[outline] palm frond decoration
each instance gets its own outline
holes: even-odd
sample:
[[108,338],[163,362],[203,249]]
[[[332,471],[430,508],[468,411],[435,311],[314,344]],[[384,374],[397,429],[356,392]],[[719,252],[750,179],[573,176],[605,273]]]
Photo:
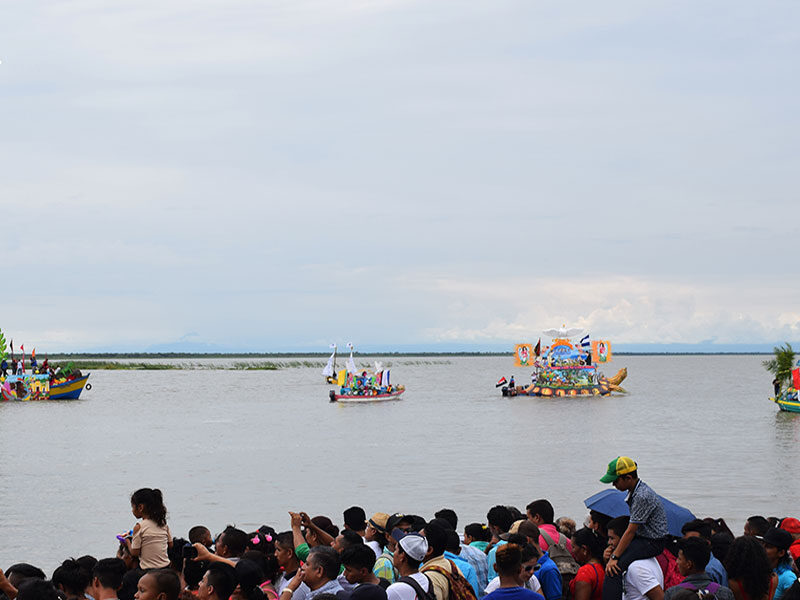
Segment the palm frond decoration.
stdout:
[[774,356],[770,360],[763,361],[762,365],[771,373],[780,384],[782,389],[787,387],[791,379],[791,372],[795,365],[796,354],[792,348],[790,343],[786,342],[783,346],[777,346],[773,348]]
[[0,329],[0,362],[6,359],[8,355],[7,348],[7,344],[4,335]]

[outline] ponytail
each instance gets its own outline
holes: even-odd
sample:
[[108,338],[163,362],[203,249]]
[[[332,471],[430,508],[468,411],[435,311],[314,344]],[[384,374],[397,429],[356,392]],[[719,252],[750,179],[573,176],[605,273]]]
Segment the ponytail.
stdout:
[[164,506],[162,492],[158,489],[142,488],[131,494],[131,504],[143,504],[145,511],[145,516],[153,521],[160,527],[166,527],[167,508]]

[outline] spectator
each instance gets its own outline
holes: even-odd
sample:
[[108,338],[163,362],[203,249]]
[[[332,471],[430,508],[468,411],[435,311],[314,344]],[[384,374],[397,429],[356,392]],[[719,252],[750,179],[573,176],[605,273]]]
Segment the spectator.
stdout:
[[450,587],[449,580],[446,574],[451,574],[457,567],[443,556],[447,545],[447,529],[439,523],[433,521],[426,525],[422,532],[428,543],[428,548],[424,563],[420,566],[420,572],[426,575],[430,580],[436,600],[449,600],[450,594]]
[[431,583],[426,575],[419,572],[419,568],[428,553],[429,544],[426,538],[418,533],[406,533],[399,529],[395,529],[392,534],[393,539],[397,542],[393,558],[394,565],[401,578],[387,588],[387,600],[425,600],[426,596],[431,590]]
[[[471,523],[466,526],[464,530],[464,543],[479,550],[486,556],[486,551],[492,536],[491,532],[486,525],[479,523]],[[488,559],[487,561],[487,577],[488,575]]]
[[[341,566],[341,562],[338,553],[330,547],[318,546],[312,549],[308,556],[308,560],[301,566],[302,579],[309,589],[308,598],[311,600],[320,594],[327,593],[333,594],[341,600],[346,600],[349,596],[337,581]],[[300,580],[296,574],[286,589],[297,589]],[[284,600],[285,590],[280,597]]]
[[[481,598],[488,583],[488,560],[484,551],[475,547],[471,546],[467,543],[463,543],[459,540],[460,548],[460,552],[455,553],[462,559],[467,561],[475,574],[477,584],[476,597]],[[455,511],[451,509],[442,509],[435,514],[435,518],[441,518],[448,522],[454,532],[457,530],[458,517]]]
[[289,583],[296,575],[300,567],[300,562],[295,553],[293,542],[293,533],[290,531],[277,534],[275,541],[275,557],[282,572],[275,585],[275,588],[282,600],[288,600],[289,597],[293,600],[306,600],[310,591],[305,583],[296,586],[291,593],[283,594]]
[[[703,520],[695,519],[684,524],[681,529],[684,539],[695,537],[704,540],[711,549],[712,526]],[[705,569],[711,580],[722,586],[727,586],[728,582],[728,577],[723,565],[711,552]]]
[[123,578],[127,572],[127,568],[124,562],[118,558],[107,558],[99,561],[95,566],[92,573],[92,579],[90,585],[90,593],[94,600],[112,600],[118,598],[118,592],[122,586]]
[[482,597],[482,591],[485,586],[480,587],[476,573],[470,562],[460,555],[462,551],[458,534],[452,529],[448,529],[444,557],[453,561],[472,587],[476,598]]
[[[624,591],[623,600],[663,600],[664,594],[664,579],[662,570],[656,558],[651,557],[644,559],[638,559],[629,565],[624,576]],[[629,527],[629,517],[618,517],[608,522],[609,544],[609,550],[614,554],[622,537]],[[604,579],[604,598],[606,583],[608,579]]]
[[492,535],[491,541],[493,545],[489,551],[487,560],[488,564],[488,579],[492,579],[497,576],[494,566],[497,548],[505,544],[507,542],[500,537],[509,531],[514,520],[511,512],[506,506],[498,505],[491,508],[487,514],[487,522]]
[[781,523],[780,528],[788,532],[792,535],[793,540],[789,550],[790,555],[795,562],[800,558],[800,520],[793,518],[785,518]]
[[[172,569],[156,569],[148,572],[139,580],[138,585],[137,592],[135,596],[136,600],[178,600],[181,592],[181,583],[178,575]],[[200,600],[208,600],[205,597]]]
[[125,542],[131,554],[138,557],[140,567],[145,570],[152,569],[159,569],[169,567],[168,548],[172,546],[172,538],[166,520],[167,510],[163,502],[162,492],[158,489],[142,488],[133,493],[130,499],[132,512],[135,518],[142,520],[134,525],[132,537],[126,537]]
[[[198,587],[197,596],[198,600],[227,600],[232,596],[237,585],[236,574],[235,568],[229,564],[220,562],[216,562],[211,564],[202,579]],[[139,600],[150,600],[149,598],[145,599],[136,598]]]
[[774,600],[780,600],[788,588],[792,586],[797,579],[797,575],[792,570],[792,559],[789,553],[789,549],[793,541],[792,535],[783,529],[771,528],[766,533],[763,538],[763,543],[767,558],[774,572],[778,577],[778,584],[774,596]]
[[192,527],[189,531],[188,536],[190,544],[200,543],[210,549],[213,544],[213,539],[210,531],[207,527],[201,525]]
[[665,593],[664,600],[674,600],[679,591],[685,589],[715,596],[717,600],[734,600],[731,590],[712,579],[707,570],[708,561],[711,556],[710,546],[704,538],[697,536],[681,539],[678,544],[677,566],[680,573],[684,578],[680,584],[669,588]]
[[763,537],[764,535],[770,527],[769,522],[764,516],[756,515],[748,518],[745,523],[743,535],[748,536]]
[[59,567],[55,569],[51,580],[53,585],[66,596],[67,600],[83,600],[85,597],[85,591],[91,581],[91,575],[84,570],[76,560],[72,559],[66,559]]
[[558,544],[563,543],[568,551],[572,552],[571,540],[559,532],[554,522],[554,510],[551,503],[545,499],[540,499],[534,501],[527,505],[526,510],[528,520],[538,527],[541,536],[537,543],[542,551],[548,551],[550,543],[545,536],[549,537],[552,542]]
[[602,600],[602,590],[605,573],[602,559],[607,540],[599,535],[596,531],[588,528],[583,528],[574,533],[572,540],[573,554],[577,562],[581,565],[575,577],[570,583],[570,597],[574,600]]
[[374,553],[371,548],[363,544],[359,544],[346,548],[341,554],[341,561],[344,568],[343,575],[349,585],[354,586],[366,584],[378,585],[384,589],[388,588],[390,584],[388,580],[377,577],[373,572],[373,567],[375,562]]
[[729,579],[729,587],[733,593],[736,600],[773,600],[778,583],[778,575],[773,572],[763,546],[755,536],[748,535],[737,538],[730,547],[724,563]]
[[499,577],[499,587],[485,596],[489,600],[543,600],[543,596],[526,588],[525,584],[529,576],[523,566],[523,556],[522,549],[518,544],[510,543],[498,548],[496,566]]

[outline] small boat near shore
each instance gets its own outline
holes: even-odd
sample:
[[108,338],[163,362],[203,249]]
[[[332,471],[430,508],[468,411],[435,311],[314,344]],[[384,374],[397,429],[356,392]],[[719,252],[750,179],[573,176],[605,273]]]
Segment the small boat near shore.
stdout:
[[0,386],[0,392],[3,401],[71,400],[79,399],[83,389],[92,389],[88,381],[90,374],[83,375],[79,372],[65,378],[53,378],[48,374],[7,375]]
[[330,390],[329,395],[330,402],[375,402],[400,399],[406,388],[402,385],[392,385],[390,381],[390,369],[384,369],[382,363],[376,361],[374,372],[370,374],[365,370],[359,373],[356,367],[353,355],[353,344],[348,344],[350,355],[345,368],[338,372],[335,382],[339,389]]
[[787,412],[800,413],[800,403],[797,390],[793,388],[789,388],[778,396],[769,399],[776,403],[781,411]]

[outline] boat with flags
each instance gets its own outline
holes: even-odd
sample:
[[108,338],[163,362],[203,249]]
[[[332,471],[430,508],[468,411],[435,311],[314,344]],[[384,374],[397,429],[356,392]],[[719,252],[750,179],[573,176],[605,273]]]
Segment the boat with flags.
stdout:
[[572,340],[585,333],[581,328],[568,328],[563,325],[559,328],[545,330],[543,334],[554,339],[550,345],[543,348],[540,339],[535,347],[530,344],[517,344],[515,351],[515,366],[532,368],[531,383],[527,385],[517,385],[513,376],[508,381],[504,376],[498,381],[496,387],[502,387],[502,396],[570,397],[607,395],[613,392],[626,392],[620,385],[627,376],[627,369],[621,369],[612,378],[608,378],[597,368],[610,362],[612,357],[611,344],[608,340],[591,340],[588,334],[576,341]]
[[800,413],[800,395],[797,390],[800,390],[800,360],[791,372],[791,381],[786,390],[780,391],[780,389],[776,390],[776,396],[770,399],[776,403],[781,411],[787,412]]
[[337,345],[334,343],[329,346],[333,351],[327,363],[322,372],[322,374],[325,379],[325,383],[329,384],[333,384],[337,382],[336,372],[337,373],[336,363],[337,353]]
[[373,402],[399,399],[406,389],[403,385],[392,385],[391,380],[391,374],[389,369],[384,369],[382,363],[375,361],[373,373],[364,370],[359,373],[356,367],[354,359],[354,346],[349,342],[350,355],[346,363],[346,368],[341,370],[337,373],[336,380],[337,389],[330,390],[329,395],[330,402]]
[[65,400],[78,399],[84,389],[92,389],[88,381],[90,374],[85,375],[71,363],[63,367],[50,365],[46,357],[40,366],[36,359],[35,347],[31,354],[29,368],[26,368],[24,345],[19,346],[22,353],[19,360],[15,357],[12,339],[10,343],[10,359],[4,335],[0,332],[0,397],[4,401]]

